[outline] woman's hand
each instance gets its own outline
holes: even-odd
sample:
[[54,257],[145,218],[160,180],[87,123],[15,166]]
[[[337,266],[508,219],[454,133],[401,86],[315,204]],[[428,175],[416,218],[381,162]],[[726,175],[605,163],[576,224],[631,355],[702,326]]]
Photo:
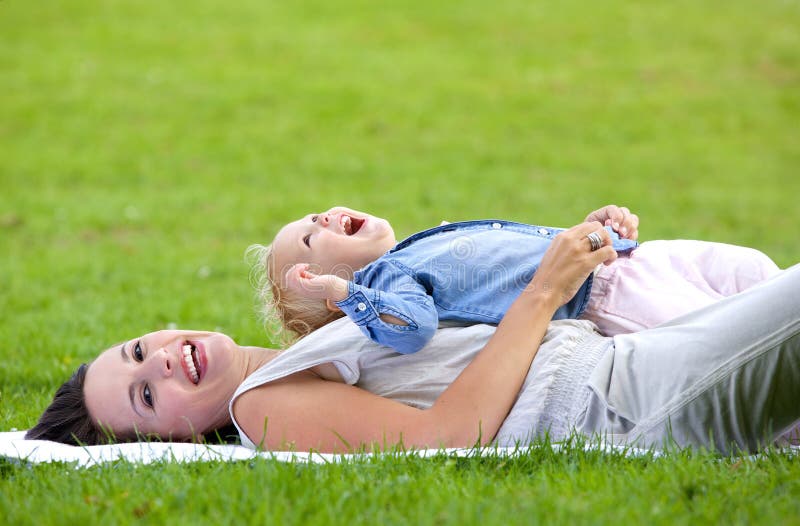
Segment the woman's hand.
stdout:
[[[524,293],[532,292],[543,295],[551,300],[556,308],[568,302],[577,292],[589,274],[601,263],[609,264],[617,258],[617,253],[613,247],[610,235],[600,222],[594,221],[577,225],[557,235],[545,254],[539,267]],[[592,251],[588,235],[593,232],[600,236],[603,244],[599,249]]]
[[639,219],[637,215],[630,212],[629,208],[613,205],[609,205],[590,213],[585,220],[586,222],[597,221],[605,226],[609,226],[623,238],[634,240],[638,239],[638,233]]
[[305,263],[299,263],[292,266],[287,272],[285,276],[287,288],[297,294],[304,297],[314,299],[322,299],[329,300],[333,302],[341,301],[347,298],[348,294],[348,282],[342,278],[334,275],[317,275],[309,270],[310,265]]

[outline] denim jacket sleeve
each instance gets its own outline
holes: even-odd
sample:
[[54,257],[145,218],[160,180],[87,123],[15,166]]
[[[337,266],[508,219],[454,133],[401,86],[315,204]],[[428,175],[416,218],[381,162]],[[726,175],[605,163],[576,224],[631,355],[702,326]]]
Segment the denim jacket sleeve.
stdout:
[[[358,325],[368,338],[380,344],[388,346],[403,354],[412,354],[421,349],[433,336],[438,326],[438,315],[433,299],[426,291],[425,287],[408,274],[396,268],[391,273],[381,272],[372,276],[370,287],[349,281],[349,296],[336,304],[348,317]],[[380,318],[380,314],[387,314],[404,321],[407,325],[389,323]]]

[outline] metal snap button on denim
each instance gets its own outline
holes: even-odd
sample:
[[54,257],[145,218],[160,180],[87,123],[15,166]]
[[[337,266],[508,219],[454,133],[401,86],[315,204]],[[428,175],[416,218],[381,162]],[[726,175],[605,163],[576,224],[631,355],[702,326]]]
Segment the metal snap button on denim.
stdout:
[[502,225],[500,223],[496,222],[492,224],[492,228],[497,229],[503,228],[502,227]]
[[357,304],[357,310],[361,312],[362,311],[366,310],[366,304],[362,302],[361,302]]
[[543,236],[549,235],[549,231],[547,229],[541,228],[537,231],[542,235],[545,235]]

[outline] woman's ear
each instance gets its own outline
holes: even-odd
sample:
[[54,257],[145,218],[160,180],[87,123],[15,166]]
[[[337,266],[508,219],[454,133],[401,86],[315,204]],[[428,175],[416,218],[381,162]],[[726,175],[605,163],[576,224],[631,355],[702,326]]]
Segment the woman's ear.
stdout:
[[336,303],[329,299],[326,299],[326,306],[329,311],[334,312],[338,312],[342,310],[337,306],[334,304]]

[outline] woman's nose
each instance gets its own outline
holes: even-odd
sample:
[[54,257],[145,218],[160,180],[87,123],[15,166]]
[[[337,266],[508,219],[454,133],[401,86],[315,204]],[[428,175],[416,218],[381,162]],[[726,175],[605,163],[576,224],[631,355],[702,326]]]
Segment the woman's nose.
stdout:
[[322,226],[327,227],[330,223],[330,216],[326,213],[319,215],[319,220],[322,225]]
[[171,377],[174,373],[175,366],[177,365],[170,355],[166,348],[162,348],[153,353],[151,360],[151,366],[155,372],[164,377]]

